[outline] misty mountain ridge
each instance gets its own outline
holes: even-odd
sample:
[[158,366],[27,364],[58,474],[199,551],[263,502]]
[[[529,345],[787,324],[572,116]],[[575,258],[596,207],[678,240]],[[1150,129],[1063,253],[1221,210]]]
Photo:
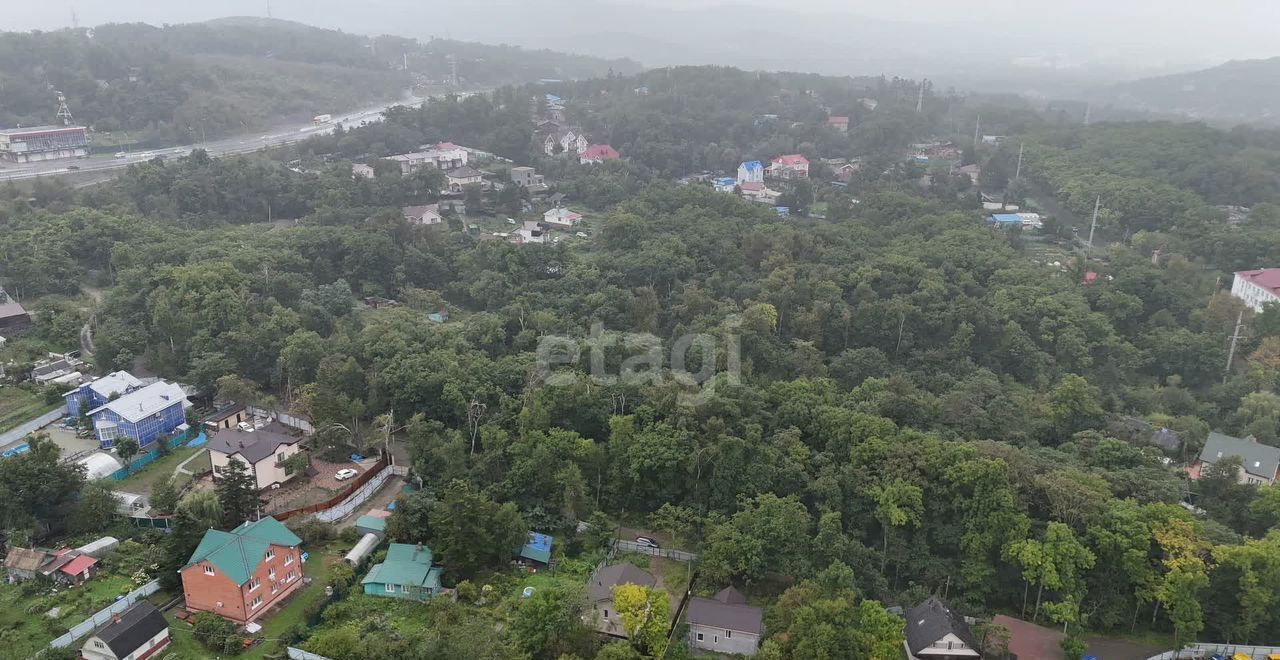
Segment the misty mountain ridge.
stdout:
[[1258,60],[1234,60],[1212,68],[1185,73],[1148,78],[1117,84],[1098,92],[1098,99],[1120,106],[1160,113],[1170,113],[1199,119],[1247,122],[1280,123],[1280,57]]

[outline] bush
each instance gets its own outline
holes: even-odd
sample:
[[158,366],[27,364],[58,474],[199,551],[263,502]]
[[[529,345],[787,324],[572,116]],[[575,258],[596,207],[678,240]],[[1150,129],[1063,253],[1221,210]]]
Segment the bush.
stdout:
[[231,655],[237,655],[242,649],[241,640],[235,625],[229,621],[215,614],[207,612],[200,612],[195,616],[193,632],[193,637],[205,647],[216,653]]
[[345,543],[356,543],[359,539],[361,535],[356,531],[354,527],[346,527],[339,534],[339,539]]
[[308,516],[289,526],[292,531],[302,540],[304,545],[321,545],[335,538],[333,526],[317,521],[314,517]]

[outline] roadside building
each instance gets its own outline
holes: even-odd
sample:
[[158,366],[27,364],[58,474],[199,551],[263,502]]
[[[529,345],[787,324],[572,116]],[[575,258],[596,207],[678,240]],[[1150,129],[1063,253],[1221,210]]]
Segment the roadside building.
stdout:
[[845,116],[831,116],[828,120],[828,125],[839,132],[844,133],[848,133],[849,123],[849,117]]
[[759,160],[745,161],[739,165],[737,173],[736,182],[740,185],[751,183],[758,183],[762,184],[764,180],[765,168]]
[[28,163],[69,158],[83,158],[89,156],[89,141],[86,128],[81,126],[39,126],[28,128],[0,129],[0,160],[18,163]]
[[203,425],[206,432],[212,434],[224,429],[237,428],[241,423],[248,424],[252,422],[252,417],[248,412],[245,406],[237,404],[231,404],[223,407],[205,419]]
[[524,166],[517,166],[510,169],[510,178],[513,184],[527,188],[525,189],[545,188],[545,180],[543,175],[537,174],[535,168]]

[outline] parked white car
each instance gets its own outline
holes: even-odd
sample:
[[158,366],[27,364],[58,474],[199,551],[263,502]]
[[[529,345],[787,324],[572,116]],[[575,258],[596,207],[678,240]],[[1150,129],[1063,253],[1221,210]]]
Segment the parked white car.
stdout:
[[347,468],[338,471],[335,475],[335,479],[339,481],[344,481],[355,477],[358,473],[356,469]]

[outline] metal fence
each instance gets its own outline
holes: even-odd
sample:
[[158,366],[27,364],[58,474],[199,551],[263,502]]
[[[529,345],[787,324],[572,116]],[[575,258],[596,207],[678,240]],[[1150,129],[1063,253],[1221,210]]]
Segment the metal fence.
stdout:
[[268,409],[251,406],[247,406],[246,409],[250,414],[261,417],[272,417],[284,425],[304,432],[308,434],[314,433],[314,429],[311,423],[307,419],[275,409]]
[[1182,650],[1170,651],[1152,657],[1147,660],[1188,660],[1218,654],[1229,657],[1236,653],[1242,653],[1256,660],[1264,660],[1270,654],[1280,654],[1280,647],[1273,647],[1211,643],[1199,643]]
[[697,561],[698,557],[697,553],[692,553],[680,550],[659,548],[641,544],[631,541],[617,539],[611,542],[613,547],[616,551],[636,553],[662,557],[678,561],[687,562]]
[[78,639],[111,622],[113,615],[120,613],[136,602],[160,590],[160,580],[153,580],[130,593],[71,628],[69,632],[53,640],[49,646],[53,648],[63,648],[69,646]]
[[63,406],[22,424],[15,428],[0,434],[0,447],[3,447],[24,437],[62,418],[66,412],[67,407]]
[[315,519],[324,522],[335,522],[349,515],[356,509],[360,507],[378,491],[393,473],[394,467],[386,466],[362,486],[337,505],[331,508],[315,513]]
[[[130,465],[120,469],[110,475],[109,478],[115,481],[122,481],[140,469],[160,459],[162,455],[161,448],[157,447],[131,461]],[[194,438],[198,439],[203,433],[195,429],[166,440],[170,451],[174,450],[186,443]]]
[[330,660],[329,658],[302,650],[294,647],[287,647],[287,656],[294,660]]

